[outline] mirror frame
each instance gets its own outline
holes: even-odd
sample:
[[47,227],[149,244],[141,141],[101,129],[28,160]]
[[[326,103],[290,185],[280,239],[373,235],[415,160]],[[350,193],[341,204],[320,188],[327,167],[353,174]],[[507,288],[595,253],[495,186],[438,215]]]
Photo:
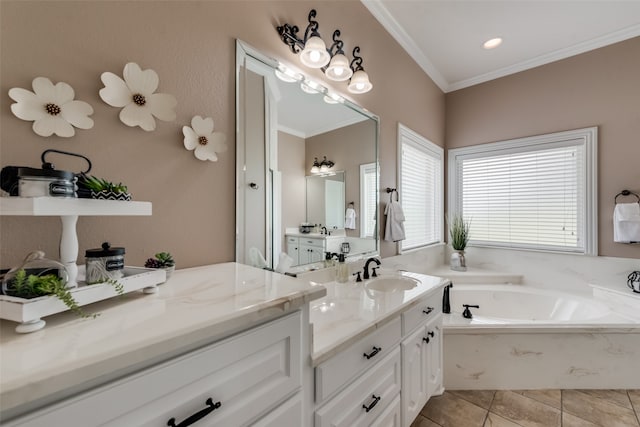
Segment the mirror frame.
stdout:
[[[239,244],[244,222],[243,207],[244,191],[246,191],[242,174],[245,166],[244,162],[245,132],[245,117],[241,113],[241,106],[240,99],[241,95],[240,78],[241,65],[243,65],[246,58],[250,57],[259,62],[261,66],[265,66],[275,70],[281,62],[263,53],[240,39],[236,39],[235,89],[236,101],[235,109],[236,119],[236,218],[235,261],[241,259],[240,249],[244,249]],[[376,179],[376,205],[375,250],[365,253],[354,254],[353,257],[360,256],[364,257],[380,255],[380,230],[381,224],[379,211],[380,197],[380,166],[379,162],[380,126],[380,118],[376,115],[348,99],[343,97],[342,104],[351,109],[374,121],[375,125],[375,149]],[[270,268],[275,268],[275,258],[268,248],[267,251],[267,263],[271,262]],[[325,94],[329,92],[336,93],[320,82],[316,81],[319,85],[319,90]],[[272,228],[267,224],[267,229],[270,230],[271,245],[273,248],[274,233]],[[267,195],[268,199],[273,193],[273,188]],[[269,213],[266,212],[267,222],[269,222]],[[273,199],[267,201],[272,203]]]

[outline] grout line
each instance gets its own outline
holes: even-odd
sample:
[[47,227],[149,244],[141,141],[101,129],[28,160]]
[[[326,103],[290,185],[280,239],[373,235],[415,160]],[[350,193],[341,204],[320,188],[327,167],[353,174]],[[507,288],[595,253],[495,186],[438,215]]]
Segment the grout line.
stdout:
[[564,404],[563,406],[564,391],[562,388],[560,391],[560,427],[563,427],[564,413]]
[[628,398],[630,402],[635,415],[638,422],[639,427],[640,425],[640,415],[639,413],[640,409],[639,407],[637,411],[636,408],[631,399],[631,397],[629,393],[629,390],[627,390],[626,393]]
[[[549,404],[549,403],[543,401],[532,396],[526,395],[518,392],[533,391],[538,391],[534,389],[535,390],[513,390],[513,392],[522,396],[530,399],[536,402],[544,405],[554,409],[562,411],[562,409]],[[561,394],[562,396],[562,389],[560,389]],[[556,389],[552,389],[550,390],[554,390]]]

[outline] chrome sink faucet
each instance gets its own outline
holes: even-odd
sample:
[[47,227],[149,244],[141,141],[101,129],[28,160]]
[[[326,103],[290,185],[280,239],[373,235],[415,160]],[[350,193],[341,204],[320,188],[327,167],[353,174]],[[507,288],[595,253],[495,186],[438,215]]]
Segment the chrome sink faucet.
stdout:
[[375,262],[379,267],[381,264],[380,260],[376,259],[378,258],[371,258],[367,259],[367,260],[364,267],[363,275],[363,279],[366,280],[370,278],[369,271],[369,265],[371,262]]

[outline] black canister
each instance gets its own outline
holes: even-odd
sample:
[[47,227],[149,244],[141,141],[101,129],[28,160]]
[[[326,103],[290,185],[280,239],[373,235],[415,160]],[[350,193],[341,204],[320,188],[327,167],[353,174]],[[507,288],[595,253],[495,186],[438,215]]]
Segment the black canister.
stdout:
[[110,280],[116,280],[124,277],[124,260],[125,248],[121,247],[111,247],[108,242],[104,242],[101,248],[86,250],[85,254],[86,266],[86,280],[87,284],[98,283]]

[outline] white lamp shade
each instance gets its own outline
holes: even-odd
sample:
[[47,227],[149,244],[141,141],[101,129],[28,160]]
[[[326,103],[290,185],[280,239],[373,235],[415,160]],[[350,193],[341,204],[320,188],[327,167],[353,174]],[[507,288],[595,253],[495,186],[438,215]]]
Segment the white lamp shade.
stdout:
[[348,88],[349,92],[357,94],[365,93],[371,90],[373,86],[370,82],[367,74],[364,70],[360,70],[355,72],[351,78]]
[[320,37],[314,36],[307,40],[305,47],[300,54],[300,59],[303,64],[311,68],[321,68],[328,64],[331,58],[324,42]]
[[354,74],[350,67],[348,59],[345,55],[341,54],[336,54],[331,60],[328,67],[325,72],[325,74],[330,80],[337,81],[345,81],[349,79]]

